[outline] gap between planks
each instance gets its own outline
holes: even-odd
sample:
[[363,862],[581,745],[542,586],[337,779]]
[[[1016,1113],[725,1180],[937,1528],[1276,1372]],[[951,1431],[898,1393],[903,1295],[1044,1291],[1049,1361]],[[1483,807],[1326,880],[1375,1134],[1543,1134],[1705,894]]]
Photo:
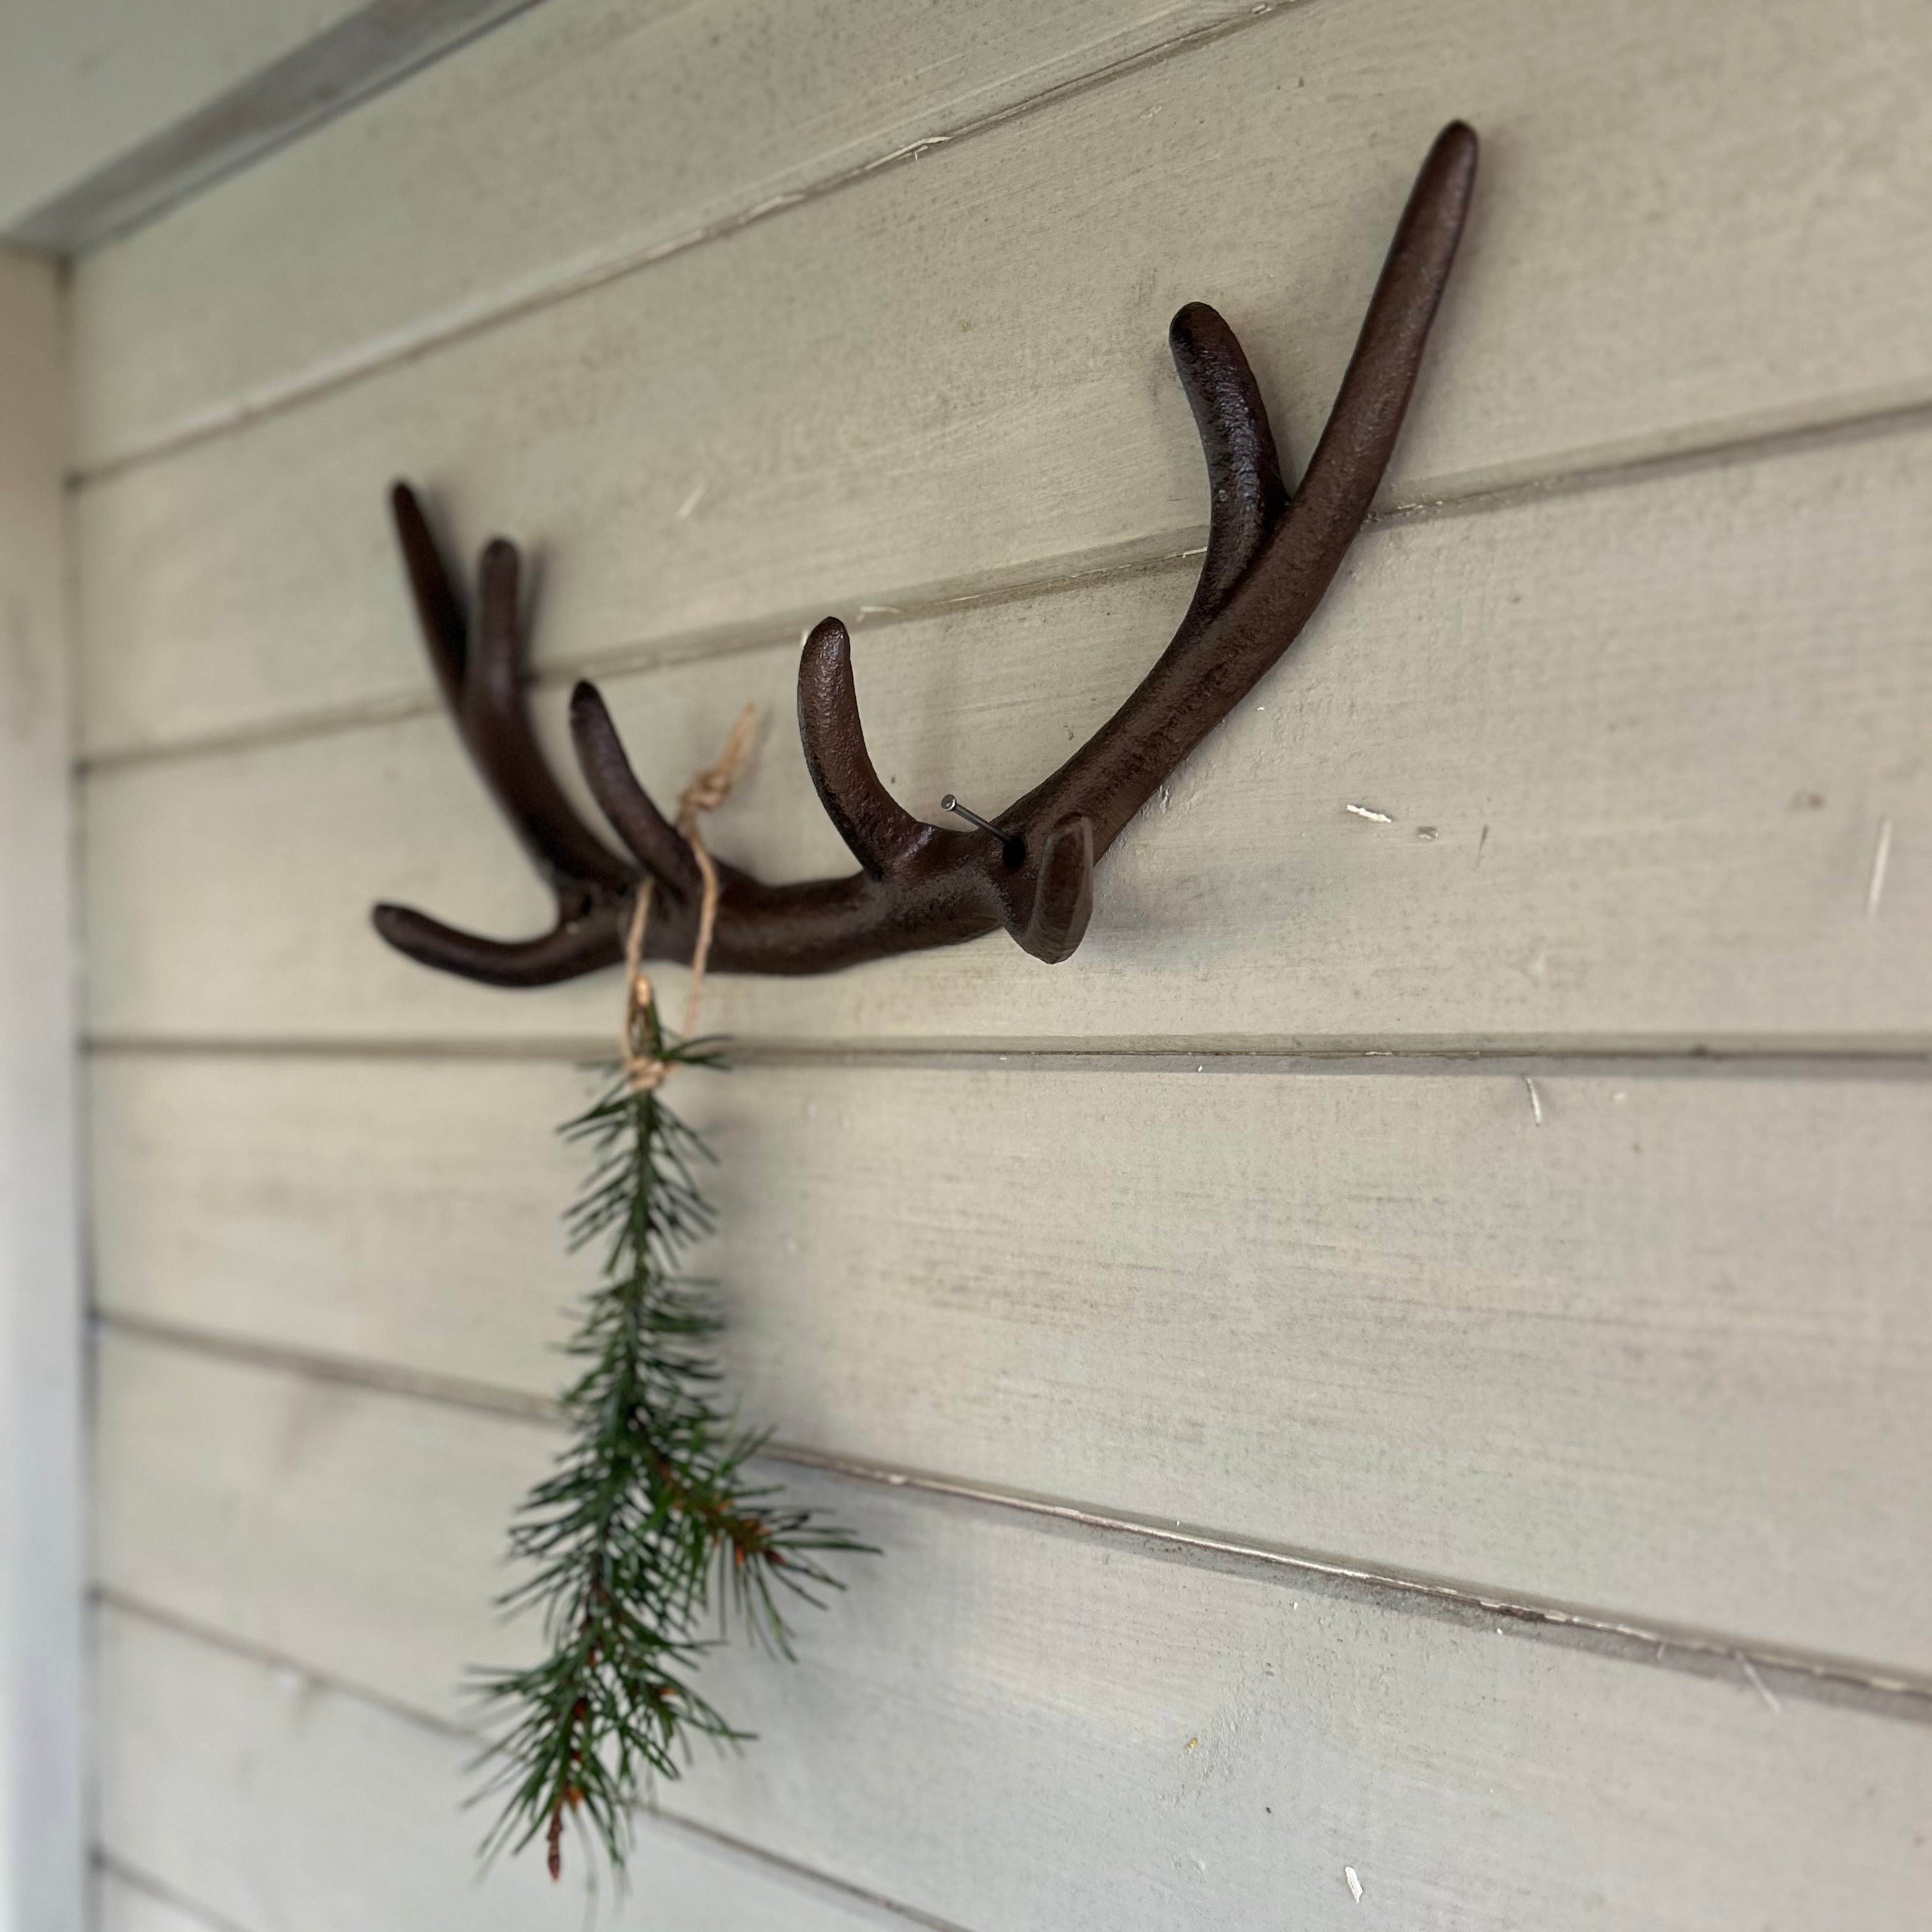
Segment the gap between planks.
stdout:
[[[740,1067],[827,1066],[838,1069],[1177,1072],[1310,1076],[1319,1074],[1625,1078],[1847,1078],[1918,1080],[1932,1072],[1932,1040],[1883,1037],[1803,1040],[1789,1036],[1700,1040],[1529,1036],[1492,1041],[1424,1037],[1390,1045],[1346,1039],[1187,1037],[1110,1039],[1103,1036],[1071,1040],[929,1039],[815,1041],[735,1038],[727,1043],[730,1064]],[[525,1061],[596,1066],[616,1059],[613,1037],[398,1039],[100,1035],[82,1041],[90,1058],[458,1062]]]
[[[1703,441],[1660,451],[1574,456],[1569,466],[1527,479],[1448,481],[1367,515],[1364,530],[1497,512],[1524,504],[1802,456],[1822,448],[1912,434],[1932,425],[1932,400],[1910,400],[1837,415],[1828,420],[1718,430]],[[1208,533],[1203,526],[1007,568],[996,574],[837,599],[856,612],[848,628],[868,634],[974,610],[1041,599],[1138,579],[1197,571]],[[427,682],[420,688],[156,742],[106,748],[75,758],[74,771],[82,778],[158,764],[222,757],[434,715],[443,707],[440,695]],[[823,613],[814,608],[596,648],[530,668],[524,682],[532,689],[559,688],[585,677],[626,677],[796,643]]]
[[604,258],[561,264],[506,289],[456,304],[223,403],[194,412],[172,428],[70,476],[70,488],[82,488],[152,464],[352,385],[392,367],[520,319],[868,180],[887,168],[916,162],[935,148],[953,147],[1133,74],[1188,54],[1309,0],[1256,0],[1246,13],[1195,28],[1059,81],[990,112],[898,143],[892,150],[844,166],[794,190],[774,194],[771,181],[747,184],[730,211],[648,243],[618,248]]
[[[482,1735],[392,1696],[314,1667],[298,1658],[202,1624],[116,1588],[97,1585],[89,1594],[96,1604],[224,1654],[242,1658],[272,1671],[289,1673],[318,1690],[354,1701],[403,1722],[472,1747]],[[698,1839],[748,1863],[782,1874],[844,1900],[862,1904],[928,1932],[965,1932],[965,1928],[880,1893],[652,1804],[644,1808],[654,1823]],[[96,1847],[93,1862],[127,1883],[206,1922],[214,1932],[248,1931],[131,1865],[104,1846]]]
[[[940,1506],[1024,1516],[1047,1532],[1109,1544],[1124,1539],[1154,1558],[1283,1586],[1317,1590],[1388,1612],[1588,1652],[1634,1665],[1730,1682],[1774,1709],[1778,1695],[1825,1702],[1896,1720],[1932,1725],[1932,1680],[1864,1662],[1756,1645],[1716,1634],[1642,1622],[1589,1608],[1505,1594],[1455,1580],[1385,1569],[1346,1558],[1234,1537],[1177,1520],[1159,1519],[772,1442],[762,1453],[762,1460],[931,1498]],[[434,1402],[548,1429],[555,1426],[557,1408],[550,1400],[460,1378],[224,1335],[164,1322],[96,1310],[91,1326],[160,1347],[405,1400]],[[352,1685],[342,1687],[380,1704],[389,1700]]]

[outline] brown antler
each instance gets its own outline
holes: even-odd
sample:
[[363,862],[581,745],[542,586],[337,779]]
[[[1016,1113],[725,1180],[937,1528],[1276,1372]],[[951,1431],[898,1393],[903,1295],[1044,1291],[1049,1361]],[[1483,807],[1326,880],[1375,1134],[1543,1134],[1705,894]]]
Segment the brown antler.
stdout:
[[[1195,598],[1169,646],[1122,706],[1059,770],[1000,814],[993,831],[937,827],[907,814],[880,782],[864,744],[844,626],[828,617],[806,639],[800,674],[799,718],[806,762],[822,803],[862,868],[848,878],[770,886],[722,862],[712,966],[721,970],[802,975],[974,938],[1003,926],[1034,957],[1057,962],[1077,948],[1092,910],[1092,868],[1148,799],[1286,651],[1318,604],[1365,517],[1391,453],[1462,228],[1477,164],[1474,133],[1460,122],[1444,129],[1425,161],[1397,231],[1322,437],[1294,496],[1285,488],[1264,407],[1238,342],[1214,309],[1191,304],[1174,318],[1170,344],[1204,444],[1211,488],[1210,534]],[[395,515],[431,658],[471,757],[558,897],[558,924],[542,938],[510,945],[471,938],[401,908],[377,907],[374,921],[386,940],[423,963],[493,984],[548,984],[617,962],[625,908],[646,873],[658,889],[650,949],[657,957],[689,958],[702,892],[692,849],[638,783],[598,693],[580,682],[571,702],[572,734],[585,779],[641,870],[618,860],[576,815],[538,752],[524,706],[516,646],[517,552],[500,538],[483,554],[478,647],[472,662],[463,617],[415,497],[397,485]]]

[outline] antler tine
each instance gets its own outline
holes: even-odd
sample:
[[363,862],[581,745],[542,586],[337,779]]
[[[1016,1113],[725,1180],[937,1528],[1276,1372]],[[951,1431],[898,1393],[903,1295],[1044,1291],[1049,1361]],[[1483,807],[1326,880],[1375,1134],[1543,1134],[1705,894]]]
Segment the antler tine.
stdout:
[[484,782],[558,899],[558,924],[546,935],[508,944],[464,933],[402,906],[380,904],[373,914],[377,930],[391,944],[425,964],[506,986],[547,984],[597,969],[622,956],[615,909],[633,890],[636,876],[580,819],[543,758],[532,730],[520,674],[518,622],[519,562],[514,547],[500,539],[487,547],[482,562],[478,620],[473,646],[469,625],[418,498],[405,482],[393,488],[392,511],[428,652],[463,742]]
[[392,490],[392,513],[428,656],[448,705],[460,721],[467,651],[467,627],[464,614],[416,495],[406,483],[397,482]]
[[1298,552],[1323,557],[1328,566],[1314,594],[1318,600],[1374,497],[1401,429],[1432,326],[1456,253],[1474,185],[1478,153],[1478,136],[1468,124],[1456,121],[1441,130],[1426,158],[1399,225],[1326,425],[1297,494],[1291,525]]
[[867,874],[876,880],[911,856],[931,836],[934,829],[906,812],[880,781],[866,746],[853,676],[849,634],[837,617],[827,617],[808,634],[801,658],[798,688],[798,723],[807,767],[822,804],[848,847]]
[[634,874],[580,818],[545,760],[533,734],[522,681],[518,618],[519,556],[514,545],[501,538],[491,540],[483,552],[479,569],[480,598],[476,646],[464,686],[464,731],[480,770],[534,859],[562,893],[586,886],[626,892],[634,883]]
[[526,940],[502,943],[464,932],[407,908],[384,903],[373,909],[373,922],[380,936],[392,946],[423,964],[483,982],[506,987],[534,987],[556,983],[617,964],[623,956],[620,903],[602,902],[575,920],[561,921],[548,933]]
[[593,684],[582,680],[574,687],[571,703],[571,728],[580,770],[598,804],[641,865],[660,883],[680,898],[701,894],[704,883],[697,859],[677,828],[666,820],[638,779],[600,693]]
[[1198,302],[1184,306],[1169,325],[1170,347],[1178,376],[1194,415],[1207,465],[1210,492],[1210,533],[1195,596],[1182,629],[1195,628],[1216,611],[1255,560],[1278,525],[1289,501],[1267,410],[1246,357],[1228,323],[1214,308]]
[[443,561],[413,490],[399,482],[392,492],[394,519],[429,655],[472,760],[519,838],[561,898],[575,902],[600,890],[626,892],[634,881],[630,871],[580,818],[545,762],[532,730],[522,682],[518,611],[520,562],[515,546],[499,538],[485,547],[480,567],[480,607],[474,644]]
[[[1053,776],[1010,809],[1009,818],[1050,824],[1082,810],[1094,819],[1096,854],[1104,853],[1150,795],[1285,652],[1319,603],[1366,516],[1392,452],[1456,249],[1473,185],[1478,147],[1474,130],[1457,122],[1442,130],[1426,158],[1395,236],[1328,423],[1302,483],[1252,561],[1210,609],[1198,598],[1168,647],[1118,711]],[[1198,412],[1204,436],[1225,433],[1220,407]],[[1224,556],[1238,554],[1239,542],[1231,536]]]

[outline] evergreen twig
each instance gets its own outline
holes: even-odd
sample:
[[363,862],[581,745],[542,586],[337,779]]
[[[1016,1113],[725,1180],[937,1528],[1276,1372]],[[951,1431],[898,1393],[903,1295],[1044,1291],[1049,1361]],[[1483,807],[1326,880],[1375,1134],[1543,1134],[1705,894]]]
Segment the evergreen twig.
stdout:
[[[704,1346],[721,1326],[703,1283],[680,1272],[681,1256],[714,1226],[695,1171],[714,1158],[702,1138],[664,1105],[660,1090],[632,1092],[622,1076],[562,1133],[592,1149],[592,1173],[566,1220],[572,1250],[604,1240],[603,1278],[568,1349],[588,1364],[561,1400],[573,1437],[551,1474],[529,1494],[511,1528],[511,1552],[531,1573],[501,1600],[506,1610],[542,1610],[548,1654],[528,1669],[479,1672],[477,1688],[497,1725],[480,1798],[501,1793],[502,1809],[484,1843],[485,1856],[521,1850],[543,1833],[552,1877],[560,1876],[565,1820],[586,1821],[620,1874],[632,1843],[634,1813],[655,1777],[679,1778],[697,1736],[734,1744],[746,1739],[693,1685],[694,1672],[735,1617],[768,1652],[790,1656],[787,1596],[816,1604],[838,1583],[820,1558],[866,1546],[747,1478],[747,1466],[766,1438],[742,1428],[715,1400],[718,1376]],[[649,1010],[652,1053],[668,1066],[718,1066],[716,1042],[671,1040]],[[716,1635],[700,1634],[715,1606]]]

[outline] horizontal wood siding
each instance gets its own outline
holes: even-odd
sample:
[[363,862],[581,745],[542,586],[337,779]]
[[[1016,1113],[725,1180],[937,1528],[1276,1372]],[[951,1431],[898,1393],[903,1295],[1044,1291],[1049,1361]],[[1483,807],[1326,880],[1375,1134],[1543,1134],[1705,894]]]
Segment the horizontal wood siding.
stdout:
[[[1227,1066],[744,1068],[686,1096],[718,1148],[724,1235],[702,1264],[726,1285],[730,1364],[750,1412],[814,1450],[1128,1512],[1554,1601],[1932,1672],[1932,1637],[1919,1607],[1932,1592],[1932,1448],[1922,1422],[1932,1325],[1914,1264],[1932,1240],[1932,1092],[1922,1080],[1786,1073],[1736,1078],[1640,1066],[1539,1071],[1534,1107],[1518,1070],[1300,1072],[1268,1060]],[[583,1075],[546,1065],[170,1058],[100,1062],[94,1092],[104,1306],[129,1321],[532,1396],[554,1391],[567,1291],[556,1220],[576,1166],[547,1132],[591,1090]],[[180,1449],[246,1474],[253,1450],[210,1446],[221,1403]],[[123,1424],[136,1463],[169,1432],[155,1415]],[[496,1550],[501,1525],[487,1510],[477,1525],[438,1524]],[[174,1538],[173,1513],[141,1504],[134,1525]],[[318,1566],[356,1566],[330,1540],[310,1551]]]
[[[836,1511],[886,1553],[864,1564],[830,1613],[805,1623],[795,1670],[740,1648],[706,1667],[721,1702],[758,1712],[758,1745],[739,1757],[702,1756],[664,1802],[940,1917],[978,1924],[1097,1928],[1140,1921],[1291,1928],[1349,1922],[1348,1864],[1394,1922],[1502,1928],[1583,1922],[1613,1899],[1618,1919],[1662,1927],[1826,1922],[1841,1910],[1903,1926],[1932,1879],[1932,1849],[1921,1840],[1932,1727],[1798,1694],[1776,1672],[1755,1684],[1734,1659],[1693,1671],[1525,1638],[1473,1606],[1426,1611],[1308,1574],[1183,1563],[1124,1538],[1052,1532],[1022,1517],[795,1474],[788,1490]],[[137,1398],[172,1405],[176,1430],[215,1410],[238,1458],[210,1442],[205,1488],[144,1455],[109,1456],[130,1490],[128,1536],[110,1528],[102,1572],[116,1594],[281,1648],[409,1709],[448,1714],[457,1708],[448,1667],[422,1663],[432,1640],[452,1660],[514,1656],[484,1608],[494,1568],[424,1547],[432,1517],[496,1521],[548,1445],[530,1426],[429,1408],[405,1420],[394,1397],[314,1388],[118,1343],[109,1358]],[[171,1540],[133,1534],[135,1518],[165,1510],[189,1532]],[[328,1561],[352,1534],[365,1539],[352,1575]],[[217,1510],[236,1532],[222,1549],[207,1534]]]
[[397,356],[700,242],[873,169],[917,155],[1122,64],[1271,10],[1246,0],[956,0],[940,8],[886,0],[619,0],[620,4],[547,5],[415,82],[81,262],[76,279],[77,343],[92,374],[77,424],[83,464],[95,470],[230,423]]
[[[1918,432],[1831,444],[1655,481],[1388,527],[1366,538],[1306,638],[1137,820],[1102,868],[1094,929],[1075,965],[1046,970],[1003,939],[811,981],[721,981],[708,1012],[740,1037],[1327,1040],[1926,1045],[1931,1039],[1932,661],[1923,640],[1931,594],[1932,436]],[[390,897],[506,935],[543,930],[554,914],[476,784],[446,720],[428,711],[404,720],[104,772],[90,785],[90,930],[107,970],[94,976],[92,1024],[108,1036],[397,1039],[607,1036],[614,1022],[608,981],[515,996],[431,976],[371,942],[368,907]],[[930,814],[946,790],[998,804],[1048,772],[1132,686],[1185,606],[1179,572],[929,618],[860,642],[861,699],[880,770],[911,807]],[[610,696],[641,770],[671,797],[748,698],[768,718],[753,778],[716,824],[718,849],[776,879],[851,868],[809,788],[794,726],[794,640],[610,681]],[[388,643],[398,658],[415,650],[394,588]],[[1888,824],[1886,873],[1874,905],[1874,857]]]
[[1214,301],[1240,331],[1298,461],[1312,448],[1415,169],[1438,126],[1460,112],[1492,134],[1474,220],[1385,496],[1414,503],[1931,399],[1932,203],[1918,191],[1932,159],[1932,105],[1898,46],[1922,20],[1916,0],[1868,0],[1869,33],[1810,4],[1554,8],[1535,0],[1461,7],[1451,46],[1434,0],[1314,0],[698,248],[478,332],[83,491],[89,747],[150,745],[428,688],[406,640],[381,491],[400,472],[434,488],[470,544],[500,528],[542,548],[541,662],[575,664],[597,653],[935,596],[1186,546],[1205,520],[1196,440],[1164,346],[1168,319],[1188,298]]
[[[287,1932],[579,1932],[586,1908],[580,1888],[552,1886],[536,1862],[506,1862],[479,1884],[474,1870],[480,1819],[458,1807],[474,1742],[317,1680],[285,1662],[266,1661],[141,1616],[106,1609],[97,1624],[102,1690],[117,1717],[104,1743],[100,1803],[108,1838],[140,1871],[207,1902],[212,1926],[272,1927]],[[614,1910],[607,1890],[598,1923],[645,1932],[881,1932],[906,1920],[842,1888],[689,1830],[644,1820],[635,1891]],[[125,1932],[177,1932],[165,1916],[156,1924],[133,1919]],[[247,1820],[246,1842],[236,1844],[236,1820]]]
[[730,1386],[777,1435],[774,1474],[835,1507],[884,1553],[850,1565],[796,1670],[732,1653],[707,1668],[760,1738],[661,1794],[619,1925],[939,1928],[1916,1926],[1932,1894],[1932,39],[1912,0],[556,0],[91,258],[76,274],[100,1611],[101,1898],[110,1932],[361,1932],[577,1925],[585,1903],[515,1860],[471,1878],[480,1820],[460,1810],[467,1664],[524,1653],[503,1629],[505,1516],[557,1442],[556,1345],[584,1282],[556,1217],[577,1179],[550,1128],[579,1102],[617,1021],[614,976],[518,997],[426,974],[384,950],[366,922],[377,898],[532,932],[550,916],[464,761],[412,635],[382,492],[394,474],[426,486],[459,549],[504,529],[526,540],[539,728],[566,764],[565,692],[594,671],[662,797],[712,753],[748,698],[764,712],[754,769],[713,830],[724,855],[776,880],[850,863],[812,795],[791,722],[800,627],[836,608],[851,620],[867,732],[881,773],[929,816],[944,791],[995,808],[1058,764],[1160,652],[1191,592],[1206,490],[1162,340],[1173,309],[1200,296],[1225,308],[1304,458],[1430,135],[1460,113],[1485,154],[1474,221],[1377,518],[1302,643],[1165,788],[1108,859],[1079,954],[1052,970],[1000,939],[816,981],[713,982],[706,1020],[737,1042],[730,1079],[681,1076],[680,1102],[715,1137]]

